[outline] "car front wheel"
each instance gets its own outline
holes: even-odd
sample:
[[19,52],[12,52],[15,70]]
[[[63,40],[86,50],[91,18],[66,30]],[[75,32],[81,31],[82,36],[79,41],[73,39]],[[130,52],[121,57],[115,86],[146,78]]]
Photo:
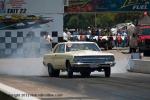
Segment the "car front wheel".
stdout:
[[104,69],[105,77],[110,77],[111,72],[111,68],[109,67],[105,68]]
[[72,78],[73,76],[73,71],[70,63],[68,61],[67,66],[67,74],[69,78]]

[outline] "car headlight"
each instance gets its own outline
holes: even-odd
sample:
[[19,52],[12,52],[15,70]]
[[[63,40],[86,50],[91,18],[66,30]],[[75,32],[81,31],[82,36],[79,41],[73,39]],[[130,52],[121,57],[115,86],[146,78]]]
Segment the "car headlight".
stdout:
[[106,59],[109,61],[114,61],[115,60],[114,56],[110,56]]
[[80,62],[81,61],[81,57],[77,56],[75,56],[73,60],[75,63]]

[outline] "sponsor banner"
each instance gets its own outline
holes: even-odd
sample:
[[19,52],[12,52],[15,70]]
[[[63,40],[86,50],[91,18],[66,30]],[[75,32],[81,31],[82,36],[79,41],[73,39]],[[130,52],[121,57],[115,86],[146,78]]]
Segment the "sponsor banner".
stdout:
[[69,6],[66,6],[65,8],[65,12],[95,12],[110,11],[150,11],[150,1],[148,0],[69,0]]
[[63,13],[64,11],[64,4],[63,0],[0,0],[0,15],[5,14],[31,14],[29,15],[34,14],[38,14],[42,15],[42,14]]
[[63,29],[61,28],[63,25],[64,1],[62,0],[0,0],[0,30],[12,30],[10,31],[18,30],[31,29],[29,28],[44,29],[49,31],[56,31],[62,33]]

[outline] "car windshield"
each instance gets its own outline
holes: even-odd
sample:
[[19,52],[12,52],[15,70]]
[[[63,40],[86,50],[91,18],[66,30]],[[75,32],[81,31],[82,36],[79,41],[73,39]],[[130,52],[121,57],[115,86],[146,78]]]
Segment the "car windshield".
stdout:
[[140,33],[142,35],[150,35],[150,28],[145,28],[147,29],[142,29]]
[[67,43],[66,46],[66,52],[74,51],[85,50],[98,51],[100,51],[100,48],[94,43]]

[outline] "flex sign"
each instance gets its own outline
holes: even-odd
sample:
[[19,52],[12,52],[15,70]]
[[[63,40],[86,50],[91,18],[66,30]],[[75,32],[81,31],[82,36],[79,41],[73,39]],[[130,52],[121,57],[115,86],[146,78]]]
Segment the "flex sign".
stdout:
[[69,6],[65,7],[65,12],[95,12],[110,11],[150,11],[150,0],[69,0]]
[[60,13],[64,13],[64,4],[63,0],[0,0],[0,15],[5,14],[3,15],[8,14],[49,14]]
[[[146,11],[150,10],[150,1],[148,0],[98,0],[100,2],[97,2],[97,5],[95,9],[97,11],[104,11],[102,10],[107,11]],[[102,1],[103,1],[103,4],[101,4]],[[102,6],[103,5],[103,8]]]

